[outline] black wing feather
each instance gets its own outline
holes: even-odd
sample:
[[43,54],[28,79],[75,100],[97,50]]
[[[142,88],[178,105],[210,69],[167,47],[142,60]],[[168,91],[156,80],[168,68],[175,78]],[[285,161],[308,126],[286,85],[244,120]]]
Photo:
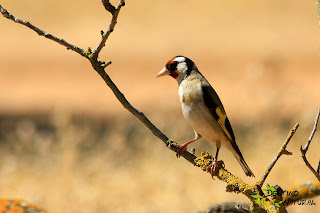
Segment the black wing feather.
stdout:
[[[204,102],[206,106],[210,111],[214,118],[215,119],[218,121],[219,117],[220,118],[216,111],[217,106],[225,116],[226,114],[224,108],[217,94],[213,88],[212,89],[211,85],[205,85],[203,86],[202,87],[202,92]],[[225,131],[224,133],[226,134],[227,138],[229,138],[232,145],[237,152],[240,156],[242,158],[243,158],[238,146],[237,145],[235,141],[235,137],[229,120],[227,116],[225,117],[224,124],[225,128],[228,132],[231,137],[230,139]],[[222,126],[222,128],[224,132],[224,128]]]

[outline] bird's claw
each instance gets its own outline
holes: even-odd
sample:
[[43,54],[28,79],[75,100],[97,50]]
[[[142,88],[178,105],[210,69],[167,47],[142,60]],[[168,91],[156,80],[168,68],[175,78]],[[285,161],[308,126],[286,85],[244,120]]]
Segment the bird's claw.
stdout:
[[208,166],[207,167],[206,171],[210,173],[212,178],[215,179],[213,178],[215,175],[216,169],[219,164],[223,164],[221,165],[224,166],[224,162],[222,161],[218,161],[216,160],[218,159],[214,158],[212,163]]
[[184,151],[188,148],[187,147],[186,145],[175,145],[178,147],[178,151],[176,153],[176,157],[178,158],[182,155],[183,151]]
[[167,143],[167,147],[173,150],[174,150],[173,148],[175,147],[179,149],[176,152],[176,157],[178,158],[182,155],[183,151],[187,149],[187,145],[189,144],[186,144],[180,145],[176,143],[176,142],[172,140],[168,140]]

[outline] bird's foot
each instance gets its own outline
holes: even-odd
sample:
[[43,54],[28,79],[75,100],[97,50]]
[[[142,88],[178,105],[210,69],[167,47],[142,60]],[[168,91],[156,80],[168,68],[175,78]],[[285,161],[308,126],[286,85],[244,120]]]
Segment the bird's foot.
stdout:
[[214,158],[212,163],[208,166],[207,167],[206,171],[207,169],[207,173],[208,171],[211,175],[214,180],[213,176],[214,177],[216,170],[217,166],[220,164],[224,164],[224,162],[222,161],[217,161],[217,158]]
[[171,150],[175,150],[172,148],[174,147],[178,149],[176,152],[176,157],[179,158],[183,152],[185,150],[186,150],[188,144],[186,144],[180,145],[175,142],[171,140],[168,140],[167,143],[168,148],[173,149]]
[[178,145],[177,143],[176,147],[178,147],[178,151],[176,153],[176,157],[179,158],[183,152],[184,151],[187,149],[187,145],[189,144]]

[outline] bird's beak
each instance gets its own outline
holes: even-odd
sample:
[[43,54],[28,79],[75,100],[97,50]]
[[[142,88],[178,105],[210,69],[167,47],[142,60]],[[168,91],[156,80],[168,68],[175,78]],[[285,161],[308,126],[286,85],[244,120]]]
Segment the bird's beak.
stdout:
[[156,77],[161,77],[162,76],[169,75],[169,72],[166,67],[164,68],[160,71]]

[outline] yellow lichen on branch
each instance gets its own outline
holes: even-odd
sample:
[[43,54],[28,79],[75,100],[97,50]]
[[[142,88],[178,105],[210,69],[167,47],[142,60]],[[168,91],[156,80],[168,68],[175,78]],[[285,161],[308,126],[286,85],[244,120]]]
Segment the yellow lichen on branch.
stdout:
[[283,199],[285,205],[289,205],[295,202],[300,200],[304,200],[312,198],[320,195],[320,182],[318,181],[316,181],[312,183],[310,182],[305,184],[294,186],[286,190],[284,194]]
[[33,204],[28,203],[22,200],[16,200],[0,199],[0,212],[3,213],[43,213],[47,213],[47,212]]
[[[215,177],[222,181],[227,183],[226,190],[228,192],[234,192],[243,194],[251,200],[252,204],[250,207],[250,212],[258,212],[265,211],[271,213],[286,213],[284,206],[277,207],[274,202],[275,201],[280,203],[282,196],[272,196],[271,199],[274,199],[272,202],[269,197],[265,196],[263,192],[259,193],[258,186],[260,185],[250,185],[246,183],[241,179],[237,177],[228,171],[224,168],[224,164],[221,160],[218,164],[214,174]],[[201,168],[202,170],[207,171],[207,167],[213,162],[214,157],[210,153],[205,151],[201,153],[201,157],[195,158],[195,165]],[[253,196],[257,195],[261,195],[260,203],[264,204],[257,204]]]
[[[243,193],[245,195],[251,200],[252,200],[251,194],[255,191],[255,187],[251,185],[249,185],[242,180],[231,173],[224,168],[224,166],[223,162],[219,162],[217,166],[216,170],[214,174],[218,179],[223,181],[227,183],[226,191],[229,192]],[[213,157],[210,153],[205,151],[201,153],[201,157],[196,158],[195,160],[196,166],[200,167],[202,170],[207,171],[207,167],[212,163],[214,158]]]

